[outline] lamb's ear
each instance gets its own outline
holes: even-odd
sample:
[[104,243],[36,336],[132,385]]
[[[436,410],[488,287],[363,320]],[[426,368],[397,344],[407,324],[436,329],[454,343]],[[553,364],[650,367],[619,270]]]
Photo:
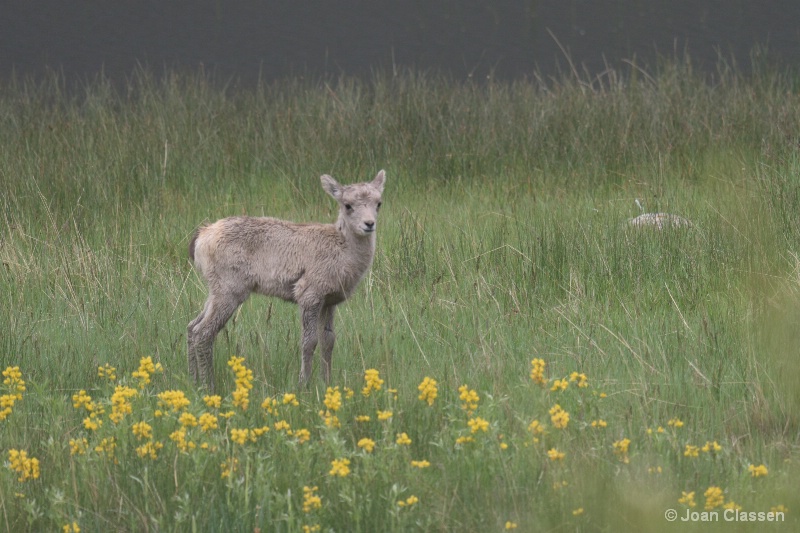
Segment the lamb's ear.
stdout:
[[328,175],[322,175],[320,179],[323,187],[326,192],[338,201],[341,197],[343,187],[332,177]]
[[384,188],[385,178],[385,170],[380,170],[371,183],[375,187],[382,193]]

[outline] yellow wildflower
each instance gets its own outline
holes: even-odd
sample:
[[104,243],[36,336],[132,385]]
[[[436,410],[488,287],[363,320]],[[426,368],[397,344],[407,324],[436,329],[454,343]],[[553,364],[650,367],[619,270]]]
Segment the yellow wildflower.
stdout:
[[263,400],[261,405],[262,409],[266,410],[269,414],[278,415],[278,404],[279,406],[278,400],[268,397]]
[[26,385],[22,378],[22,374],[18,366],[13,367],[9,366],[1,373],[4,377],[3,384],[9,393],[0,395],[0,422],[6,419],[12,414],[15,401],[22,401],[22,392],[26,392]]
[[323,402],[327,409],[332,412],[336,412],[340,408],[342,404],[342,400],[341,393],[338,386],[333,388],[329,387],[327,388]]
[[178,420],[181,425],[185,427],[194,427],[198,425],[197,417],[192,414],[188,412],[183,412],[180,416]]
[[186,397],[183,391],[179,390],[169,390],[158,394],[157,396],[159,400],[158,404],[161,406],[170,407],[175,412],[182,410],[189,406],[190,402]]
[[207,407],[212,408],[220,408],[222,399],[220,395],[206,395],[202,398]]
[[73,407],[77,409],[83,407],[90,412],[94,410],[94,405],[91,396],[88,395],[85,390],[81,390],[72,396]]
[[531,362],[532,368],[530,373],[530,377],[535,383],[545,387],[547,381],[544,376],[544,372],[546,364],[544,360],[539,358],[534,358]]
[[474,437],[470,436],[461,436],[456,439],[455,444],[459,445],[474,441]]
[[17,480],[20,482],[25,482],[32,479],[38,479],[39,475],[39,462],[37,458],[28,457],[27,452],[23,450],[10,449],[8,453],[8,468],[12,471],[18,474]]
[[26,388],[19,366],[9,366],[1,373],[4,378],[3,383],[6,387],[17,391],[18,392],[25,392]]
[[504,442],[503,443],[504,434],[503,436],[502,434],[498,436],[499,444],[499,446],[501,450],[505,450],[508,448],[508,444]]
[[409,507],[414,505],[414,504],[418,503],[419,499],[416,496],[412,495],[405,500],[398,501],[397,505],[400,507]]
[[285,420],[280,420],[274,424],[274,429],[277,431],[285,431],[290,432],[291,428],[290,424]]
[[748,468],[748,471],[754,478],[768,475],[768,471],[767,467],[763,464],[759,465],[760,466],[755,466],[751,464]]
[[232,457],[222,463],[221,464],[221,478],[230,478],[234,474],[238,467],[239,463],[238,458]]
[[139,380],[139,387],[143,389],[148,384],[151,382],[151,376],[157,372],[163,372],[163,368],[160,363],[154,364],[151,357],[144,357],[140,359],[140,364],[138,370],[133,372],[131,375]]
[[538,436],[545,433],[545,428],[538,420],[534,420],[529,424],[528,429],[533,435],[533,442],[538,444],[539,440]]
[[113,458],[114,456],[116,445],[116,439],[113,437],[109,437],[107,438],[103,438],[99,444],[93,450],[99,454],[105,454],[109,458]]
[[80,533],[81,530],[77,522],[73,521],[72,523],[65,524],[62,528],[62,532],[65,533]]
[[593,420],[591,423],[591,427],[596,428],[603,428],[607,427],[607,423],[605,420],[601,419],[596,419],[598,420]]
[[695,493],[694,491],[690,492],[686,492],[682,491],[682,496],[678,499],[678,503],[682,504],[690,508],[694,508],[696,504],[694,499]]
[[700,449],[705,453],[713,452],[714,453],[720,452],[722,450],[722,446],[716,441],[710,442],[712,441],[706,441],[705,445]]
[[561,408],[559,404],[556,404],[548,411],[551,416],[551,421],[554,427],[558,429],[563,429],[567,427],[569,420],[569,414]]
[[468,425],[471,429],[471,433],[475,433],[479,431],[487,432],[489,425],[488,421],[480,417],[473,418],[468,421]]
[[570,382],[575,382],[579,388],[584,388],[588,387],[588,378],[584,373],[572,372],[570,376]]
[[685,446],[684,455],[685,457],[694,458],[698,457],[699,453],[699,449],[698,447],[693,445],[688,444]]
[[83,420],[83,424],[86,429],[92,431],[96,431],[100,427],[101,427],[103,422],[102,419],[96,418],[93,414]]
[[614,453],[619,457],[621,461],[627,464],[629,461],[628,452],[631,441],[627,438],[624,438],[613,443]]
[[504,528],[507,530],[510,530],[515,529],[519,526],[514,522],[510,521],[506,521]]
[[743,507],[739,505],[732,501],[727,501],[722,507],[727,510],[728,509],[737,511],[741,511]]
[[321,498],[316,494],[318,487],[316,486],[312,487],[304,486],[303,489],[304,496],[303,505],[303,512],[308,513],[321,508],[322,504]]
[[721,488],[715,486],[711,486],[705,491],[704,496],[706,501],[705,506],[705,510],[711,510],[722,505],[724,501],[724,497],[723,492]]
[[673,418],[668,421],[668,426],[675,428],[680,428],[684,426],[684,424],[680,419],[676,418]]
[[284,394],[282,403],[285,405],[299,406],[299,403],[295,394],[291,393],[288,393]]
[[303,528],[303,533],[313,533],[317,532],[321,530],[321,526],[319,524],[316,524],[312,525],[303,525],[302,530]]
[[69,443],[70,445],[70,455],[84,455],[88,448],[88,442],[86,438],[82,438],[80,439],[70,439]]
[[386,421],[387,420],[393,416],[393,412],[388,410],[383,411],[379,410],[377,412],[377,416],[378,420],[382,421]]
[[411,466],[422,469],[430,466],[430,462],[426,460],[412,460],[411,462]]
[[569,382],[565,379],[556,379],[553,384],[550,390],[553,391],[557,391],[561,390],[562,391],[568,388]]
[[380,379],[379,375],[379,371],[375,369],[368,369],[365,373],[365,386],[362,390],[362,395],[366,397],[370,396],[371,392],[380,390],[384,380]]
[[329,411],[320,411],[319,413],[321,417],[323,417],[324,422],[327,427],[332,428],[336,428],[340,427],[340,422],[337,416],[333,414]]
[[332,467],[329,473],[329,475],[333,476],[346,477],[350,472],[349,466],[351,462],[347,459],[336,459],[331,462]]
[[786,508],[783,504],[779,504],[779,505],[771,507],[769,512],[778,513],[784,513],[784,514],[788,513],[788,508]]
[[241,387],[237,387],[232,393],[233,405],[239,407],[243,410],[247,410],[249,406],[249,389]]
[[560,451],[555,448],[551,448],[551,449],[547,451],[547,454],[550,459],[554,461],[559,460],[563,460],[565,457],[565,453]]
[[375,446],[375,442],[371,439],[367,438],[363,438],[358,441],[357,446],[363,449],[368,453],[372,452]]
[[110,381],[116,381],[116,368],[111,366],[111,365],[107,363],[104,365],[98,367],[98,377],[107,379]]
[[309,441],[311,437],[310,430],[302,428],[304,429],[299,429],[294,432],[294,436],[299,444],[302,444]]
[[140,440],[148,439],[152,438],[152,428],[146,421],[141,421],[141,422],[133,424],[132,429],[133,434]]
[[218,421],[217,417],[209,413],[204,413],[200,415],[198,422],[202,431],[205,432],[218,428]]
[[17,400],[17,395],[5,394],[0,396],[0,421],[5,420],[8,416],[12,414],[14,405]]
[[182,452],[186,452],[190,448],[194,448],[195,446],[193,442],[187,441],[186,437],[187,431],[186,427],[182,427],[170,434],[169,437],[175,444],[178,449]]
[[372,418],[368,415],[359,415],[355,417],[356,422],[363,423],[369,422]]
[[244,366],[244,357],[231,356],[228,362],[236,377],[235,384],[235,389],[232,394],[234,407],[240,407],[243,411],[247,410],[249,403],[249,392],[252,388],[253,372]]
[[138,447],[137,447],[135,451],[140,458],[144,458],[148,457],[152,460],[156,460],[158,450],[162,448],[163,444],[159,442],[150,441]]
[[408,437],[407,433],[404,432],[397,435],[396,442],[399,445],[410,445],[413,441]]
[[458,388],[459,394],[459,399],[463,402],[461,407],[470,415],[477,409],[478,403],[480,398],[476,391],[470,389],[467,385],[463,385]]
[[573,516],[578,516],[584,513],[584,509],[581,507],[572,511]]
[[418,387],[420,393],[418,397],[419,400],[427,402],[429,406],[432,406],[438,394],[437,381],[429,377],[425,377],[422,382]]
[[111,397],[112,413],[109,417],[115,424],[121,422],[125,415],[132,413],[132,406],[129,400],[138,394],[136,390],[130,387],[119,385],[117,385],[114,392]]
[[[241,429],[235,428],[231,428],[231,441],[237,444],[243,445],[251,437],[249,429],[245,428]],[[251,440],[255,440],[254,438]]]
[[228,366],[232,369],[236,377],[235,384],[237,387],[241,387],[251,389],[253,376],[252,370],[247,369],[244,363],[245,358],[243,357],[231,356],[227,362]]

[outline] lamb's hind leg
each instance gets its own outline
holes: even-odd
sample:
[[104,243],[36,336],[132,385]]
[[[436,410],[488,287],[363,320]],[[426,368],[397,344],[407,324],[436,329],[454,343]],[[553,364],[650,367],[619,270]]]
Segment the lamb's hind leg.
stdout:
[[210,295],[203,312],[199,317],[199,321],[195,322],[189,334],[189,367],[196,381],[207,387],[212,393],[214,389],[213,349],[214,341],[217,335],[242,302],[247,298],[247,294],[227,294],[224,296]]
[[334,318],[335,306],[325,306],[322,310],[320,317],[320,322],[321,330],[319,336],[321,347],[321,356],[323,372],[326,384],[330,383],[330,379],[332,364],[332,354],[336,338],[333,326]]
[[206,314],[210,305],[211,300],[210,296],[206,301],[200,314],[193,320],[189,324],[187,328],[187,349],[189,372],[191,377],[196,384],[199,378],[198,373],[197,339],[196,337],[194,327],[202,321]]
[[320,303],[313,303],[311,304],[301,304],[300,308],[301,312],[302,331],[301,346],[302,357],[299,381],[301,386],[307,385],[312,372],[313,355],[318,342],[318,325],[323,305]]

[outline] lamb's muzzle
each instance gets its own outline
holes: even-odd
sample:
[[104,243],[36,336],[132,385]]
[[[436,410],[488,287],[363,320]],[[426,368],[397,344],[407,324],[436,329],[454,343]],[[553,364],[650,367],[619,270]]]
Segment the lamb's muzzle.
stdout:
[[374,257],[377,220],[386,174],[382,169],[372,181],[344,186],[328,175],[321,176],[322,187],[339,203],[339,216],[336,224],[300,224],[268,217],[230,217],[200,228],[190,241],[189,255],[208,286],[209,294],[202,311],[188,326],[187,335],[189,371],[193,378],[213,390],[213,344],[216,336],[236,310],[253,292],[276,297],[299,304],[302,325],[300,382],[305,385],[311,376],[313,354],[317,344],[321,345],[322,367],[326,382],[330,381],[331,360],[335,339],[333,324],[335,307],[352,295],[358,284],[370,267]]

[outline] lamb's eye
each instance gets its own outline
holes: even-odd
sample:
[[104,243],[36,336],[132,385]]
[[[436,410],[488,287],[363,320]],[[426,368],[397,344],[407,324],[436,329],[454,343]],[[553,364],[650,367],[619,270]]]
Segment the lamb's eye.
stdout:
[[382,202],[378,202],[377,207],[377,209],[381,209],[380,208],[382,204]]
[[349,204],[345,204],[345,206],[346,210],[350,211],[352,210],[352,206]]

